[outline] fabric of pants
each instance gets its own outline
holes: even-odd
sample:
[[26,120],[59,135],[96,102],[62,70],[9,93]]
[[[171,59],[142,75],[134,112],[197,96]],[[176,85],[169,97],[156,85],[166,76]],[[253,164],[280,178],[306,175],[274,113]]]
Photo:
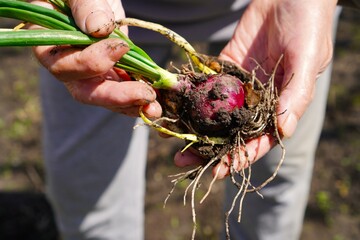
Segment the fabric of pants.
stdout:
[[[40,72],[41,79],[40,83],[44,124],[43,129],[43,145],[46,171],[47,193],[55,212],[58,227],[63,240],[100,239],[113,240],[139,240],[144,238],[144,208],[145,170],[147,154],[148,130],[146,126],[138,127],[134,130],[134,125],[140,122],[136,119],[121,115],[102,108],[82,104],[75,101],[62,84],[51,76],[44,68]],[[170,51],[169,46],[153,47],[146,48],[146,51],[156,53],[153,59],[160,63],[167,58]]]

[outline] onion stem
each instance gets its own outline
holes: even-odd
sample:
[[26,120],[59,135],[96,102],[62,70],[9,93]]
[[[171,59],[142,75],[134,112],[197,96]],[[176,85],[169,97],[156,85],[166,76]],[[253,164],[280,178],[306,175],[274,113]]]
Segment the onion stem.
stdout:
[[70,16],[71,14],[71,10],[68,6],[65,1],[61,0],[47,0],[51,3],[55,6],[56,6],[57,10],[58,10],[66,15]]
[[0,46],[30,46],[53,45],[89,45],[100,40],[89,36],[79,31],[57,30],[20,30],[4,29],[0,29]]
[[24,21],[41,26],[52,29],[73,30],[78,30],[78,29],[73,18],[57,11],[25,2],[13,0],[0,0],[0,16],[10,18],[16,19]]
[[[24,21],[50,29],[38,30],[22,30],[0,29],[0,46],[30,46],[53,45],[77,45],[84,46],[92,44],[104,38],[95,38],[82,33],[77,27],[65,2],[61,0],[48,0],[58,8],[61,12],[25,2],[13,0],[0,0],[0,17],[6,17]],[[133,76],[138,79],[142,79],[146,78],[156,88],[168,89],[173,88],[177,85],[177,75],[169,72],[156,64],[146,52],[136,45],[123,33],[119,29],[115,29],[113,33],[108,37],[113,38],[119,38],[128,44],[130,50],[114,65],[127,71]],[[66,15],[60,12],[66,13]]]
[[[185,140],[191,142],[190,144],[192,144],[200,142],[204,142],[212,144],[224,144],[228,143],[229,138],[223,137],[225,138],[219,137],[206,137],[199,136],[195,134],[179,133],[175,132],[163,127],[154,121],[152,121],[146,117],[142,111],[143,107],[139,107],[139,114],[142,119],[144,123],[152,127],[158,131],[165,134]],[[187,148],[188,146],[184,147]]]
[[175,43],[180,47],[184,49],[189,55],[192,60],[199,69],[203,72],[207,74],[213,74],[217,73],[205,65],[203,64],[198,55],[198,54],[191,44],[184,38],[180,35],[170,29],[167,28],[159,24],[145,21],[133,18],[125,18],[123,19],[122,19],[117,22],[120,26],[124,25],[144,28],[147,29],[157,32],[163,35],[169,39],[171,41]]

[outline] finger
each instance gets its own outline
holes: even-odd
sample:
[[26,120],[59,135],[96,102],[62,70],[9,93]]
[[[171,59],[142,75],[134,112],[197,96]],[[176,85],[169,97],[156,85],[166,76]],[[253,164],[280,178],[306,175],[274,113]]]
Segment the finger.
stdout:
[[220,180],[220,179],[224,179],[226,177],[230,174],[230,167],[231,161],[229,157],[228,156],[224,156],[223,158],[217,165],[213,167],[212,172],[213,176]]
[[118,39],[106,39],[91,45],[83,49],[66,46],[51,47],[47,46],[34,47],[34,52],[36,56],[45,67],[55,76],[60,80],[64,81],[78,79],[84,79],[105,74],[107,72],[114,66],[115,62],[123,56],[129,49],[127,45],[122,41]]
[[240,165],[238,166],[243,166],[244,163],[247,168],[246,164],[252,164],[261,158],[267,153],[275,146],[276,142],[275,138],[270,134],[266,134],[254,139],[249,140],[246,144],[246,147],[247,148],[240,150],[244,152],[239,156],[241,157],[245,157],[245,162],[244,160],[240,160]]
[[162,113],[162,108],[159,102],[155,101],[143,106],[142,110],[144,114],[146,117],[151,119],[151,118],[155,119],[161,117]]
[[280,133],[283,137],[288,138],[292,136],[297,126],[298,122],[313,99],[315,88],[315,84],[318,72],[318,69],[310,63],[308,56],[301,55],[291,61],[286,62],[287,59],[285,55],[285,64],[284,69],[286,69],[284,77],[282,90],[280,91],[278,109],[278,128]]
[[146,105],[155,101],[156,97],[156,93],[151,87],[144,83],[134,81],[118,82],[106,80],[105,81],[93,80],[81,80],[65,82],[66,86],[74,98],[82,103],[94,105],[107,107],[107,108],[119,106],[117,107],[124,107],[122,108],[128,107]]
[[[144,106],[143,111],[144,114],[149,118],[159,118],[161,115],[161,107],[159,103],[155,101],[155,102],[149,104]],[[114,112],[116,112],[124,114],[131,117],[139,117],[139,106],[124,107],[118,106],[111,106],[107,108]]]
[[115,18],[114,13],[111,7],[106,0],[90,0],[92,1],[84,0],[69,0],[69,4],[72,11],[73,16],[77,25],[84,32],[93,36],[97,37],[101,37],[106,36],[112,32],[115,27]]
[[196,166],[202,165],[205,161],[204,159],[195,154],[189,150],[187,150],[183,152],[180,151],[175,154],[174,159],[174,163],[177,167]]
[[233,168],[234,171],[238,172],[245,168],[254,163],[270,151],[275,144],[275,140],[272,136],[268,135],[264,135],[258,138],[253,139],[246,143],[246,146],[242,146],[236,149],[235,153],[224,155],[219,163],[213,168],[212,172],[213,176],[217,176],[217,179],[222,179],[226,177],[230,174],[230,168]]
[[114,112],[120,113],[126,115],[130,117],[137,117],[139,116],[138,111],[139,113],[139,108],[138,106],[134,107],[121,107],[115,106],[111,106],[106,108]]

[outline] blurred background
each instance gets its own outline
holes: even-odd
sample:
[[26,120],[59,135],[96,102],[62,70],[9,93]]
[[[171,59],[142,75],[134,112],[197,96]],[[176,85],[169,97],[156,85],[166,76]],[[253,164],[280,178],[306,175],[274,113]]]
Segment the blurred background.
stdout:
[[[345,8],[342,13],[338,29],[335,51],[332,83],[328,100],[327,114],[318,149],[311,192],[305,219],[302,240],[314,239],[323,240],[341,240],[360,239],[360,12]],[[39,105],[38,82],[38,63],[31,53],[31,48],[0,48],[0,239],[25,240],[59,240],[52,212],[44,194],[46,180],[43,167],[41,148],[41,110]],[[191,239],[192,222],[190,204],[183,206],[183,195],[187,182],[179,184],[163,209],[163,203],[172,186],[169,175],[179,173],[180,170],[174,167],[172,161],[174,152],[183,146],[182,142],[175,139],[164,140],[159,138],[156,133],[152,132],[149,148],[149,158],[147,171],[146,218],[146,239],[169,240]],[[198,205],[197,216],[199,225],[197,239],[218,239],[218,235],[224,225],[224,211],[222,207],[223,184],[220,180],[214,186],[212,192],[203,204]],[[0,18],[0,27],[14,27],[16,22]],[[207,176],[206,185],[210,182],[212,176]],[[174,49],[175,55],[179,49]]]

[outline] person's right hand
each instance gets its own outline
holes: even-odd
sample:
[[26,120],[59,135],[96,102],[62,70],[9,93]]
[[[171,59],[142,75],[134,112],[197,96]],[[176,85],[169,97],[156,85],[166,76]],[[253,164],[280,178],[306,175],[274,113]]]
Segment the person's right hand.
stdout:
[[[128,50],[128,45],[119,39],[105,39],[85,48],[69,46],[42,46],[34,47],[33,50],[40,63],[45,67],[59,80],[63,82],[73,97],[82,103],[105,107],[110,110],[132,116],[138,116],[138,111],[140,106],[144,106],[143,111],[149,117],[159,117],[161,114],[161,106],[155,101],[156,93],[150,86],[144,83],[135,81],[125,81],[121,76],[113,67],[116,61],[120,59]],[[89,34],[95,37],[104,37],[110,34],[115,27],[115,21],[125,17],[121,1],[101,0],[94,1],[82,0],[69,0],[68,2],[77,25],[84,33]],[[51,8],[51,5],[42,1],[31,1],[35,4],[45,6]],[[127,34],[127,28],[120,29]],[[31,28],[39,28],[39,26],[31,26]]]

